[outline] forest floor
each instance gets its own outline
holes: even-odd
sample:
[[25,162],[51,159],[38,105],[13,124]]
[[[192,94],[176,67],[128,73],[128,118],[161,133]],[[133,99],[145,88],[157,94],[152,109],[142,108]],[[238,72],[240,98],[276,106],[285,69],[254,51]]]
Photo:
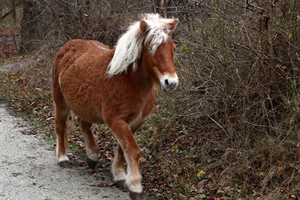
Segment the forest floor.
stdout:
[[[198,122],[190,123],[174,114],[174,105],[178,96],[178,90],[172,94],[159,92],[158,101],[153,112],[135,135],[142,152],[141,167],[143,178],[143,184],[146,195],[153,196],[157,199],[184,200],[217,199],[227,200],[232,199],[267,200],[280,199],[293,200],[300,199],[300,165],[299,161],[300,155],[299,133],[280,134],[280,138],[267,132],[236,132],[230,135],[225,133],[212,120],[205,118]],[[29,149],[29,158],[24,160],[24,162],[30,161],[41,168],[38,174],[33,174],[34,178],[28,180],[27,184],[32,184],[32,189],[37,187],[42,190],[43,186],[44,172],[52,170],[58,177],[62,176],[69,183],[79,183],[73,187],[69,184],[68,188],[71,193],[77,194],[78,188],[85,188],[90,195],[105,188],[115,191],[109,178],[102,183],[103,175],[108,174],[113,157],[116,141],[107,126],[93,126],[93,133],[96,138],[100,148],[100,157],[98,161],[98,171],[94,173],[86,170],[84,161],[85,155],[83,139],[74,116],[71,114],[68,133],[70,145],[69,155],[75,166],[70,169],[62,170],[57,167],[53,147],[55,143],[54,126],[54,116],[51,93],[51,67],[56,49],[52,49],[48,46],[42,47],[31,55],[15,56],[18,49],[18,41],[15,36],[8,36],[11,32],[0,32],[0,39],[6,37],[7,44],[0,42],[0,103],[4,103],[13,110],[16,115],[25,119],[30,123],[32,135],[26,135],[18,133],[17,141],[10,143],[21,145],[23,140],[33,139],[33,145],[24,143]],[[25,174],[21,170],[13,170],[12,165],[6,166],[7,168],[11,167],[12,171],[8,171],[8,180],[24,179],[27,171],[33,173],[33,168],[25,168],[26,164],[19,161],[23,165]],[[11,193],[3,193],[0,178],[0,198]],[[45,185],[50,188],[56,186],[59,191],[60,185]],[[0,139],[0,141],[8,141],[12,138]],[[23,160],[27,155],[20,153]],[[35,163],[37,158],[41,159],[39,163]],[[4,148],[13,148],[12,144]],[[44,199],[52,199],[50,195]]]
[[[100,156],[96,171],[92,171],[86,167],[85,161],[85,153],[83,140],[73,115],[69,118],[69,144],[68,155],[71,161],[71,168],[63,169],[58,166],[55,154],[55,142],[53,108],[52,103],[50,85],[48,81],[50,71],[38,68],[46,66],[42,64],[34,65],[30,65],[40,61],[36,57],[26,56],[18,56],[14,49],[18,49],[17,45],[12,43],[13,48],[0,52],[0,128],[1,132],[0,137],[2,151],[0,153],[1,160],[0,187],[0,199],[43,199],[47,200],[62,199],[129,199],[128,193],[125,193],[115,187],[110,171],[110,167],[116,142],[106,126],[100,128],[103,130],[99,131],[99,127],[93,127],[93,133],[99,138],[102,131],[102,135],[100,146]],[[149,199],[153,199],[153,192],[150,196],[146,191],[143,198]],[[8,46],[4,43],[0,43],[2,49]],[[26,79],[27,73],[31,75],[29,79]],[[161,199],[161,197],[155,197],[155,199]],[[16,148],[19,150],[16,155]],[[35,72],[30,72],[33,68]]]
[[72,199],[76,200],[83,199],[88,199],[92,200],[101,199],[113,200],[118,199],[129,199],[129,195],[112,186],[112,179],[109,175],[109,171],[105,170],[99,171],[94,171],[88,170],[85,166],[75,165],[71,168],[63,169],[57,165],[57,161],[54,151],[55,147],[46,142],[42,134],[39,134],[36,130],[23,120],[12,116],[3,105],[0,105],[0,144],[1,148],[0,155],[0,199],[28,200],[33,199],[49,200]]

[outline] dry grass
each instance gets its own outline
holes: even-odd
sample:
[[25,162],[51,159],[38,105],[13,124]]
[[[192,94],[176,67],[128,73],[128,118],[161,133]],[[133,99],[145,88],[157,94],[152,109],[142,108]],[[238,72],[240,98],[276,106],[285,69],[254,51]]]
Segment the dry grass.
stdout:
[[[176,55],[176,64],[181,83],[178,91],[168,94],[159,91],[159,98],[153,113],[147,120],[136,136],[142,150],[141,160],[145,189],[148,194],[156,195],[159,199],[300,199],[300,193],[300,123],[299,40],[299,22],[297,18],[299,14],[299,4],[296,0],[285,4],[277,4],[271,8],[268,2],[258,2],[255,8],[274,9],[272,13],[261,15],[255,11],[245,10],[240,4],[227,1],[206,2],[202,1],[200,6],[188,7],[190,15],[183,12],[177,13],[182,21],[175,36],[177,44]],[[49,41],[31,58],[31,62],[21,69],[1,76],[0,92],[2,99],[17,110],[36,122],[49,136],[53,137],[53,111],[50,90],[50,71],[51,61],[60,43],[67,39],[62,37],[53,41],[53,35],[49,34]],[[106,168],[110,165],[115,141],[108,128],[95,126],[94,131],[101,149],[100,167]],[[107,40],[112,43],[117,39],[113,37],[118,32],[116,27],[111,35],[102,29],[106,25],[99,20],[93,30],[89,29],[82,37]],[[74,142],[72,146],[82,152],[83,144],[77,126],[73,123],[71,136]],[[132,19],[133,11],[127,19]],[[73,23],[72,19],[64,19]],[[95,32],[94,37],[88,35]],[[122,23],[115,26],[122,27]],[[82,163],[80,156],[78,162]],[[57,32],[63,31],[62,27]],[[81,34],[76,32],[76,37]]]
[[[179,91],[170,94],[160,93],[156,108],[137,135],[137,139],[142,149],[143,156],[141,161],[144,178],[145,189],[148,194],[152,194],[163,199],[199,199],[203,198],[210,199],[218,198],[229,199],[235,199],[239,198],[246,199],[292,199],[299,194],[299,165],[300,153],[298,136],[292,132],[288,135],[284,134],[273,134],[269,131],[264,132],[260,131],[239,132],[235,131],[230,135],[215,122],[222,121],[222,119],[206,117],[197,118],[196,122],[194,118],[186,118],[174,110],[179,108],[178,102],[185,101],[185,98],[177,98],[184,90],[183,85]],[[52,139],[54,135],[53,128],[53,111],[50,90],[50,59],[45,59],[34,57],[30,63],[19,70],[6,74],[2,74],[0,92],[3,100],[28,119],[32,120]],[[98,139],[102,155],[98,165],[102,168],[109,168],[113,153],[113,149],[116,143],[108,128],[95,126],[94,132]],[[76,122],[72,127],[71,142],[71,148],[75,149],[82,156],[74,155],[74,159],[76,159],[78,164],[83,164],[83,141],[79,132]]]

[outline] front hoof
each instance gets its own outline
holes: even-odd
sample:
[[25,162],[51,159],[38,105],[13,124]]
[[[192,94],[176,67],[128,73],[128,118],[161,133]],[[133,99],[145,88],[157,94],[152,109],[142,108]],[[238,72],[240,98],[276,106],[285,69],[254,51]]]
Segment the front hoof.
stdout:
[[132,200],[142,200],[142,193],[130,192],[130,195],[129,195]]
[[97,163],[97,162],[87,157],[86,159],[86,163],[90,169],[96,169]]
[[71,163],[68,161],[62,161],[58,163],[59,166],[63,168],[71,168]]

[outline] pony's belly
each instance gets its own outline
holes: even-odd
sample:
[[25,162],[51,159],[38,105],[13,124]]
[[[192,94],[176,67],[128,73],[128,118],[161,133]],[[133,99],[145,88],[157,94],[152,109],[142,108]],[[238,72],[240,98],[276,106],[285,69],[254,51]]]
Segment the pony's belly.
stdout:
[[71,98],[67,96],[65,97],[66,103],[67,103],[70,110],[73,111],[74,114],[82,120],[85,121],[92,123],[103,123],[101,108],[100,103],[95,102],[91,101],[91,96],[87,95],[89,96],[82,97],[72,96],[74,98]]
[[80,108],[82,109],[75,109],[70,108],[76,116],[80,118],[82,120],[87,122],[94,123],[98,124],[103,123],[102,115],[100,111],[98,113],[97,109],[93,109],[85,107]]
[[[70,110],[73,111],[76,116],[85,121],[92,123],[103,123],[102,116],[102,112],[101,103],[102,97],[101,92],[97,91],[96,87],[88,82],[84,81],[77,81],[81,79],[79,79],[73,74],[69,72],[64,74],[60,80],[60,84],[62,92],[63,92],[64,98]],[[81,72],[82,76],[85,75]]]

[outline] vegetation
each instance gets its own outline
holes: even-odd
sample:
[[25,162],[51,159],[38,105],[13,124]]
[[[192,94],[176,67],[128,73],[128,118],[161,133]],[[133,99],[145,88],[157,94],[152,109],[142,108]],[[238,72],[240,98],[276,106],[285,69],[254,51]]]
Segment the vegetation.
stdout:
[[[137,19],[137,14],[156,11],[162,15],[178,17],[181,21],[174,36],[177,44],[176,53],[176,64],[181,83],[178,90],[169,94],[159,92],[159,98],[153,114],[147,120],[136,136],[142,151],[142,169],[146,193],[154,195],[159,199],[300,199],[300,193],[300,59],[300,2],[296,0],[277,0],[273,1],[251,0],[213,0],[193,1],[189,0],[145,1],[132,0],[122,1],[100,1],[92,0],[72,1],[50,0],[46,1],[24,0],[23,9],[24,14],[21,26],[21,52],[28,54],[30,58],[20,58],[27,64],[18,70],[1,75],[0,84],[0,98],[39,125],[49,136],[53,138],[53,111],[50,88],[50,77],[51,63],[57,50],[63,43],[72,38],[96,39],[112,46],[130,22]],[[100,167],[109,167],[115,142],[106,126],[94,126],[94,133],[98,137],[101,150]],[[77,126],[73,125],[71,134],[79,150],[83,146]],[[7,63],[16,61],[1,60],[0,69]]]

